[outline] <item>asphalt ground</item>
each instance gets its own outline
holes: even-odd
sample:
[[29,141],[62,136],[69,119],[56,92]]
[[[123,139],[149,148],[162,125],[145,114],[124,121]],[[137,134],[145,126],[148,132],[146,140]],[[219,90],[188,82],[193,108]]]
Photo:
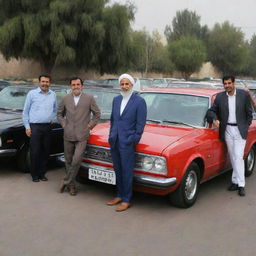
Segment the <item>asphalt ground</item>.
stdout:
[[256,173],[246,179],[246,197],[239,197],[236,192],[227,191],[230,178],[230,172],[201,185],[198,199],[194,206],[188,209],[181,209],[170,206],[165,197],[139,193],[134,193],[132,207],[124,212],[116,213],[114,207],[107,206],[106,202],[114,196],[114,186],[91,182],[87,184],[81,184],[77,196],[70,196],[67,192],[60,194],[58,189],[65,170],[52,163],[47,174],[49,181],[36,183],[32,182],[29,174],[20,173],[15,167],[15,163],[0,160],[0,256],[99,256],[103,255],[142,256],[154,256],[158,255],[185,256],[251,256],[256,255],[256,198],[255,194],[256,186]]

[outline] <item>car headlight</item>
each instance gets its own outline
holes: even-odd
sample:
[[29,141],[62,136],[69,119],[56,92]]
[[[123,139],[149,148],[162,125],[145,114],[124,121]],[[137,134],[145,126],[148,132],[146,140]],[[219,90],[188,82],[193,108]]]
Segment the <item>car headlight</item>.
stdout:
[[155,168],[156,170],[161,172],[162,170],[166,169],[166,163],[165,159],[157,158],[155,161]]
[[136,158],[135,169],[142,171],[158,174],[163,174],[163,175],[167,174],[166,158],[160,156],[156,156],[138,153],[136,153]]
[[142,168],[146,170],[147,171],[152,169],[154,163],[152,158],[150,157],[144,157],[142,163]]

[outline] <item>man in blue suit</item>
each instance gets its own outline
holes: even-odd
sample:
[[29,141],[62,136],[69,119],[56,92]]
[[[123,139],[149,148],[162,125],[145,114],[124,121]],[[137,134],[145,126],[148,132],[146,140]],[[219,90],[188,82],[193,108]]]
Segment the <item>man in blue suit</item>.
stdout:
[[145,100],[133,92],[134,79],[128,74],[124,74],[119,77],[119,82],[121,90],[121,95],[115,97],[112,104],[111,123],[109,137],[109,143],[111,147],[111,153],[116,175],[117,195],[114,199],[110,200],[107,204],[111,206],[121,203],[116,209],[116,211],[124,211],[130,207],[130,202],[132,194],[132,187],[135,149],[136,144],[138,144],[142,135],[146,121],[147,110]]

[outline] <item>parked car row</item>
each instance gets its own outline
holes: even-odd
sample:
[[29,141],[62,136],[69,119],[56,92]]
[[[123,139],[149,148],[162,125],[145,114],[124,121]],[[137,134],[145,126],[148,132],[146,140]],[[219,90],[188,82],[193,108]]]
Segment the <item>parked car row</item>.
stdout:
[[[158,87],[163,88],[170,87],[193,88],[209,88],[222,89],[223,87],[221,79],[216,79],[210,78],[206,80],[206,79],[199,81],[185,81],[184,79],[170,78],[135,78],[135,83],[133,87],[134,91],[141,91],[148,88],[154,88]],[[110,78],[103,80],[85,80],[84,84],[91,86],[95,86],[111,88],[115,88],[119,89],[118,78]],[[241,88],[248,87],[256,90],[256,81],[252,80],[246,80],[236,79],[236,85]]]
[[[22,120],[22,113],[27,93],[32,89],[36,88],[36,85],[26,85],[6,86],[0,93],[0,157],[11,157],[15,158],[19,169],[25,172],[29,171],[30,162],[29,157],[29,139],[26,135]],[[119,90],[112,89],[96,88],[92,88],[84,89],[85,93],[89,93],[93,95],[102,112],[101,122],[106,122],[110,117],[113,97],[119,94]],[[63,154],[63,130],[57,120],[51,125],[51,138],[50,157],[55,157]],[[59,103],[66,94],[70,92],[69,86],[53,86],[50,88],[55,91],[57,98],[57,103]]]
[[[144,89],[140,93],[146,102],[148,110],[146,126],[140,142],[136,147],[136,163],[134,169],[134,190],[166,196],[173,205],[186,208],[192,206],[195,202],[199,192],[200,184],[230,169],[231,167],[225,144],[219,138],[218,129],[210,127],[205,119],[206,110],[211,106],[217,93],[222,90],[214,88],[184,88],[175,86],[164,88],[152,88]],[[93,94],[102,112],[101,122],[92,130],[83,159],[82,168],[79,173],[80,178],[92,179],[96,182],[100,181],[109,184],[115,184],[115,174],[112,163],[108,141],[109,127],[110,125],[108,121],[110,117],[113,97],[119,94],[119,90],[110,88],[88,87],[83,90],[87,93]],[[29,90],[34,89],[35,85],[6,86],[0,93],[0,157],[16,157],[18,166],[24,171],[29,171],[29,139],[25,134],[24,127],[22,123],[22,111],[26,96]],[[246,177],[251,175],[255,166],[256,136],[256,119],[249,128],[249,133],[245,151],[245,159]],[[64,162],[63,153],[63,129],[57,121],[52,124],[51,137],[51,157],[59,156],[60,161]],[[70,91],[68,86],[50,86],[56,93],[58,103]]]

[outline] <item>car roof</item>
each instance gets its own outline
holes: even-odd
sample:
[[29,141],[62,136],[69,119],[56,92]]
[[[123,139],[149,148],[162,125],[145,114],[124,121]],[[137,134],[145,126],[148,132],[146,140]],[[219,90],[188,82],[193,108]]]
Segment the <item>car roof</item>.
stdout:
[[219,89],[205,88],[173,88],[167,87],[169,88],[147,88],[142,91],[142,93],[149,92],[166,93],[185,94],[191,95],[206,96],[211,97],[216,94],[223,91],[224,90]]
[[[7,87],[14,88],[20,88],[33,89],[38,87],[38,85],[34,84],[22,84],[18,85],[11,85]],[[59,89],[66,89],[70,88],[70,86],[62,85],[52,85],[51,84],[50,89],[54,90]]]
[[86,87],[86,85],[83,89],[83,91],[87,92],[85,91],[89,90],[88,91],[90,90],[99,91],[109,92],[113,92],[120,93],[120,89],[119,88],[107,87]]

